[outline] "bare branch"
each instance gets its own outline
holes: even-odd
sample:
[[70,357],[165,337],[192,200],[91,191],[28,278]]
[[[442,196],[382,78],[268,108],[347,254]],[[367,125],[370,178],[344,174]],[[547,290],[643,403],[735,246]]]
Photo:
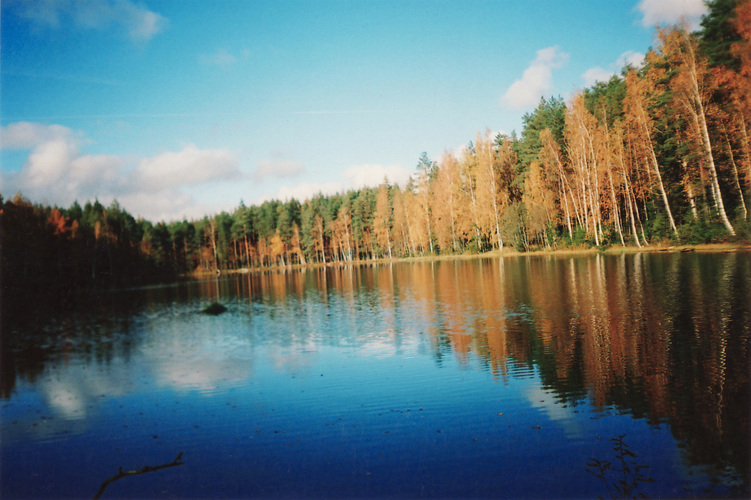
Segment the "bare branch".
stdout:
[[117,474],[105,480],[101,485],[99,489],[93,497],[93,500],[99,499],[109,484],[115,481],[123,478],[129,476],[143,474],[156,471],[162,469],[181,465],[185,464],[181,460],[183,453],[181,451],[172,462],[164,464],[153,466],[146,465],[139,470],[124,471],[120,466]]

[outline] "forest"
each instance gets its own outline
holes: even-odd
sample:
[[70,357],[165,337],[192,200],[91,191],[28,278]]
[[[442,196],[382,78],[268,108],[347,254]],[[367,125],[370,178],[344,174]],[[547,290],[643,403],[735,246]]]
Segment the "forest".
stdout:
[[182,274],[437,255],[477,253],[512,248],[521,252],[549,249],[644,245],[667,242],[683,244],[751,240],[749,213],[751,182],[751,0],[713,0],[697,32],[682,25],[659,28],[642,67],[625,66],[620,74],[576,93],[566,101],[559,97],[542,98],[535,110],[524,115],[521,134],[494,135],[480,131],[462,151],[433,159],[423,152],[407,185],[391,185],[386,178],[380,186],[299,200],[271,201],[247,207],[242,201],[232,213],[224,212],[201,219],[154,223],[133,217],[115,201],[108,206],[92,201],[67,207],[42,206],[24,198],[21,192],[10,198],[0,196],[3,298],[19,293],[37,294],[43,291],[121,287],[175,279]]

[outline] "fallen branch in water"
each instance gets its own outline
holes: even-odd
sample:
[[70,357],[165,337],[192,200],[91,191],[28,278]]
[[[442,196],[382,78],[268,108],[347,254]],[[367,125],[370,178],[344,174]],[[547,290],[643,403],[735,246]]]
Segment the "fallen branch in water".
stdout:
[[138,470],[124,471],[123,470],[121,465],[117,474],[105,480],[101,485],[99,489],[92,499],[94,500],[99,499],[109,484],[115,481],[128,476],[143,474],[156,471],[165,468],[177,466],[185,464],[181,460],[183,453],[181,451],[172,462],[155,466],[151,466],[147,465]]

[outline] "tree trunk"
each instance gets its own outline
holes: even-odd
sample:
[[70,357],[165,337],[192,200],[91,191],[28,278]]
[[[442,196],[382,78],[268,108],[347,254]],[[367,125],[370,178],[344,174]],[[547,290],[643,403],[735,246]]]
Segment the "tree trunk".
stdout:
[[683,87],[683,91],[678,98],[686,110],[692,117],[698,134],[710,175],[710,180],[716,209],[724,225],[731,235],[735,235],[735,231],[728,218],[724,207],[716,168],[706,121],[706,116],[701,91],[699,87],[699,71],[695,49],[690,39],[686,38],[683,46],[687,52],[681,52],[685,69],[688,73],[689,89]]
[[744,198],[744,194],[740,182],[738,172],[731,144],[728,136],[724,126],[723,127],[723,131],[725,135],[727,148],[733,170],[735,184],[740,200],[741,205],[743,212],[743,216],[744,220],[748,218],[748,213]]
[[212,246],[214,259],[214,270],[218,272],[219,271],[218,260],[216,241],[215,228],[215,223],[213,219],[210,219],[210,238]]
[[[451,227],[452,244],[455,254],[458,250],[458,244],[456,236],[454,214],[453,193],[453,189],[452,189],[449,196]],[[449,188],[453,188],[452,184]]]
[[696,124],[700,129],[704,154],[709,168],[710,176],[710,180],[716,208],[724,225],[731,235],[735,236],[735,231],[727,216],[721,194],[717,172],[715,165],[709,136],[702,102],[697,94],[696,99],[697,109],[693,114]]
[[647,124],[644,110],[640,105],[639,110],[643,129],[645,134],[649,157],[655,172],[662,199],[668,216],[670,226],[674,234],[677,236],[678,232],[674,221],[661,175],[653,146],[650,133]]
[[611,194],[611,200],[613,208],[614,214],[614,220],[619,236],[622,246],[625,246],[625,242],[623,236],[620,218],[618,209],[617,205],[617,201],[614,187],[611,174],[610,169],[608,169],[607,174],[609,182]]
[[626,173],[624,168],[623,175],[626,192],[626,196],[628,201],[628,206],[632,232],[635,242],[640,249],[642,246],[640,242],[636,227],[635,220],[634,209],[632,201],[632,195],[627,179]]
[[746,173],[746,180],[747,188],[751,190],[751,147],[749,143],[749,139],[745,120],[743,117],[739,117],[741,125],[742,139],[743,146],[745,159]]
[[479,223],[477,211],[476,200],[474,191],[473,180],[470,174],[469,187],[472,203],[473,213],[474,225],[478,251],[482,250],[481,249],[481,237],[479,227]]
[[[693,218],[696,220],[698,219],[698,213],[692,186],[690,179],[689,180],[687,175],[684,179],[684,184],[686,187],[687,196],[688,196]],[[684,170],[686,169],[687,162],[684,158],[683,162]]]

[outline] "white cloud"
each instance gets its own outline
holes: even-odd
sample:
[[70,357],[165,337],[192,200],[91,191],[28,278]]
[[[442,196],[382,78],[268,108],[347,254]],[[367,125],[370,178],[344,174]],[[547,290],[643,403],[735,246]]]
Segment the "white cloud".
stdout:
[[259,161],[258,166],[253,175],[255,179],[261,181],[268,177],[279,178],[285,178],[296,177],[304,171],[304,167],[300,162],[288,161],[280,157],[277,157],[272,160],[263,159]]
[[57,138],[44,142],[36,146],[25,164],[23,173],[26,181],[33,187],[45,186],[47,184],[58,184],[66,172],[72,161],[78,154],[78,149],[74,144],[61,138]]
[[[135,217],[142,217],[152,222],[165,221],[200,219],[204,216],[218,213],[226,207],[210,207],[197,201],[192,195],[178,189],[166,189],[157,193],[129,190],[116,196],[119,204]],[[104,200],[100,195],[99,200],[105,204]]]
[[607,82],[611,77],[615,75],[614,71],[609,70],[599,67],[594,67],[585,71],[582,76],[586,86],[589,87],[593,85],[597,82]]
[[352,165],[341,174],[340,180],[324,183],[302,183],[292,186],[286,185],[281,187],[275,195],[265,195],[255,201],[259,203],[273,199],[285,201],[293,198],[301,202],[319,194],[331,195],[365,187],[377,187],[386,179],[392,184],[405,185],[409,180],[410,172],[402,166],[394,164],[385,166],[376,164]]
[[698,26],[698,22],[701,16],[707,12],[707,8],[705,4],[704,0],[641,0],[637,6],[636,9],[642,13],[642,17],[641,24],[645,27],[651,27],[662,24],[674,24],[679,22],[684,18],[695,26]]
[[44,125],[36,123],[22,122],[8,125],[2,129],[3,149],[32,150],[20,172],[4,175],[3,190],[9,184],[11,192],[20,191],[36,200],[47,200],[53,203],[68,204],[78,197],[95,197],[102,188],[109,190],[116,185],[123,163],[119,157],[104,155],[81,155],[80,146],[87,142],[83,135],[61,125]]
[[120,2],[122,6],[123,12],[128,20],[125,24],[129,35],[133,40],[146,41],[163,30],[166,24],[166,19],[156,13],[135,5],[129,2]]
[[252,56],[252,52],[248,49],[244,48],[238,52],[231,52],[224,48],[218,48],[217,50],[211,53],[204,53],[199,55],[198,59],[200,63],[209,66],[217,66],[226,70],[233,66],[242,60],[246,60]]
[[76,183],[75,185],[79,188],[74,191],[95,192],[101,186],[116,186],[125,162],[119,157],[112,155],[85,155],[74,159],[70,165],[70,169],[66,176]]
[[619,69],[624,67],[627,65],[633,66],[633,67],[638,69],[642,68],[645,64],[645,54],[640,52],[632,51],[626,51],[616,60],[616,65]]
[[516,80],[506,91],[500,100],[501,104],[511,109],[521,109],[536,105],[541,97],[552,87],[552,70],[563,66],[567,62],[569,55],[560,51],[557,46],[537,50],[537,57],[523,73],[521,78]]
[[342,175],[346,182],[347,187],[354,189],[365,187],[373,187],[378,186],[387,178],[390,184],[407,184],[411,173],[405,168],[395,164],[384,166],[376,164],[366,164],[348,167]]
[[43,143],[56,139],[62,139],[75,144],[83,137],[77,135],[70,129],[66,127],[58,125],[45,125],[37,123],[25,122],[16,122],[0,129],[0,146],[4,149],[8,150],[19,149],[31,149]]
[[221,48],[210,54],[203,54],[199,56],[199,60],[202,64],[209,65],[218,66],[224,69],[226,69],[233,65],[237,62],[237,57],[228,52],[225,49]]
[[301,202],[311,198],[318,194],[329,195],[343,192],[345,189],[343,183],[333,182],[326,183],[303,183],[293,186],[284,186],[279,189],[276,195],[269,195],[261,197],[258,201],[260,203],[273,199],[285,201],[293,198]]
[[122,30],[134,41],[147,41],[165,28],[167,21],[163,16],[129,0],[42,0],[21,2],[20,16],[42,26],[60,27],[70,23],[79,28],[86,29],[94,29],[102,31],[110,29],[113,25]]
[[235,156],[226,150],[199,149],[192,144],[185,147],[182,151],[163,153],[155,157],[141,160],[134,176],[134,180],[139,189],[151,191],[205,183],[218,180],[230,180],[240,177],[240,173]]
[[81,146],[89,142],[81,133],[62,126],[31,123],[13,123],[1,129],[3,149],[31,150],[20,172],[1,173],[0,180],[3,192],[7,194],[21,193],[32,201],[67,207],[76,200],[83,204],[96,198],[105,205],[115,199],[134,216],[141,216],[152,221],[199,217],[216,211],[214,207],[208,207],[197,202],[185,188],[236,179],[241,176],[235,156],[224,149],[200,149],[191,144],[177,152],[165,152],[154,157],[131,161],[116,155],[87,155],[81,153]]
[[593,67],[587,70],[582,74],[582,78],[585,82],[585,86],[589,87],[593,85],[597,82],[608,82],[612,76],[619,74],[622,69],[628,65],[638,69],[644,65],[644,60],[645,54],[633,51],[627,51],[620,55],[618,59],[606,69],[599,66]]
[[465,143],[456,147],[453,151],[448,153],[454,156],[454,158],[459,159],[464,158],[465,155],[468,154],[469,151],[468,146],[470,145]]

